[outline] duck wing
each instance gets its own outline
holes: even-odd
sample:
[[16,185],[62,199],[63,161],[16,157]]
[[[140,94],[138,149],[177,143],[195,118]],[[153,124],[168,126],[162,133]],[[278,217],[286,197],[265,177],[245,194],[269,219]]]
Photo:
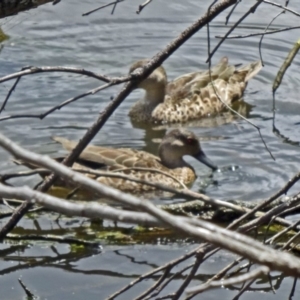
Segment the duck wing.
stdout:
[[237,68],[236,66],[228,64],[228,57],[223,57],[218,64],[211,68],[211,75],[209,74],[209,70],[203,70],[196,72],[185,74],[168,83],[166,94],[175,100],[179,100],[189,96],[194,92],[200,92],[204,88],[211,86],[211,82],[212,80],[218,92],[223,88],[226,87],[228,90],[236,88],[234,83],[242,83],[242,86],[240,88],[239,94],[242,94],[245,88],[245,84],[259,72],[262,66],[260,61],[253,62],[247,65]]
[[[111,170],[136,167],[143,168],[156,168],[163,167],[160,163],[159,157],[146,152],[128,148],[119,148],[117,149],[113,148],[90,145],[88,145],[80,155],[79,158],[86,161],[103,165],[107,170]],[[60,137],[53,137],[53,141],[54,140],[62,145],[67,151],[72,151],[77,144],[77,142],[68,140],[68,139]]]
[[162,122],[184,122],[201,118],[207,116],[214,115],[224,110],[225,106],[219,99],[218,95],[226,105],[231,105],[236,101],[241,99],[247,84],[248,80],[257,74],[261,68],[260,60],[238,68],[236,66],[228,64],[228,58],[224,56],[218,64],[211,69],[211,78],[208,70],[191,73],[183,75],[170,82],[167,87],[164,102],[158,105],[155,109],[152,114],[154,120]]

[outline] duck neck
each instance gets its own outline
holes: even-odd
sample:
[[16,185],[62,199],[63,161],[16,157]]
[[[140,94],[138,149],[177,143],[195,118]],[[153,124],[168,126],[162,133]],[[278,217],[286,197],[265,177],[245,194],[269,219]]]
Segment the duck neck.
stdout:
[[165,85],[160,84],[156,84],[144,90],[146,91],[144,98],[143,99],[145,102],[146,103],[154,107],[156,107],[156,106],[164,101],[165,93]]
[[159,156],[161,160],[161,163],[166,167],[172,169],[186,167],[190,167],[190,165],[184,161],[182,157],[178,157],[178,156],[173,153],[175,152],[169,151],[163,151],[165,150],[160,148],[159,151]]

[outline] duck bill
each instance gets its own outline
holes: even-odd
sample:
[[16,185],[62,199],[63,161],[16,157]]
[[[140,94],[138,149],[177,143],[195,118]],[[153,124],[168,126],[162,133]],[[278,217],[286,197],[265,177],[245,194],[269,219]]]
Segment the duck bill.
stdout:
[[194,156],[197,160],[201,162],[210,168],[214,171],[218,169],[218,167],[206,156],[202,150],[199,153]]

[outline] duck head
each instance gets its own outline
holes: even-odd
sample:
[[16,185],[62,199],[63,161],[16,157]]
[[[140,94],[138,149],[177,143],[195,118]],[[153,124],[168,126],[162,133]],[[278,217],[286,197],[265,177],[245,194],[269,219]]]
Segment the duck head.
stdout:
[[[138,84],[136,88],[140,88],[145,90],[145,95],[144,100],[145,100],[154,104],[157,104],[163,102],[168,81],[167,80],[167,76],[165,70],[162,66],[160,66],[151,73],[148,77]],[[135,62],[131,67],[129,73],[133,73],[136,69],[144,67],[148,62],[149,60],[146,59]]]
[[213,170],[217,170],[218,168],[214,163],[210,161],[201,148],[199,140],[193,132],[187,130],[180,128],[182,129],[175,129],[166,134],[161,143],[159,147],[159,156],[161,160],[162,164],[169,168],[175,168],[189,165],[183,160],[183,156],[189,155],[193,157],[207,166]]

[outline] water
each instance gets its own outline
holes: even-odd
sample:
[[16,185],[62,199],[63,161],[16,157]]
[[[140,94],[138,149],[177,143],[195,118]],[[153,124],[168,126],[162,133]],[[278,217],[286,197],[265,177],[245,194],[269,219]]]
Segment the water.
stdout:
[[[177,0],[168,5],[160,1],[154,1],[139,15],[134,14],[141,1],[126,1],[119,4],[113,16],[109,8],[81,18],[81,14],[96,7],[94,1],[63,1],[55,6],[48,4],[31,11],[1,21],[3,30],[10,36],[0,55],[1,66],[0,77],[18,71],[25,66],[70,66],[83,68],[111,76],[121,76],[127,74],[130,64],[137,59],[153,56],[190,24],[205,12],[202,2],[190,0],[183,3]],[[263,145],[256,129],[240,119],[226,120],[219,118],[214,122],[202,122],[190,125],[190,129],[203,138],[203,148],[209,158],[226,171],[214,174],[213,181],[206,186],[205,194],[222,200],[237,199],[251,201],[271,196],[299,170],[298,154],[299,150],[298,122],[300,122],[298,97],[299,65],[298,57],[288,70],[276,95],[277,102],[276,125],[284,139],[272,133],[272,84],[276,74],[287,54],[297,40],[299,31],[287,31],[274,35],[269,35],[264,38],[262,49],[265,67],[248,85],[245,95],[245,101],[254,106],[247,117],[260,128],[263,136],[276,161],[273,161]],[[3,299],[18,299],[24,295],[17,282],[17,278],[22,276],[24,283],[43,299],[98,299],[108,295],[143,273],[176,257],[195,247],[191,241],[183,239],[158,239],[154,236],[152,240],[144,241],[137,245],[105,245],[102,255],[87,251],[79,252],[65,245],[34,242],[22,245],[1,244],[1,251],[9,251],[2,264]],[[117,94],[122,86],[116,86],[80,100],[52,114],[43,120],[33,119],[10,120],[0,123],[1,132],[24,147],[39,153],[50,154],[64,153],[60,146],[51,140],[51,136],[59,135],[78,140],[105,107],[112,96]],[[46,73],[24,77],[11,97],[3,115],[22,113],[41,113],[67,99],[101,85],[97,80],[67,73]],[[99,145],[131,147],[156,153],[157,145],[152,139],[163,137],[165,130],[133,127],[127,115],[130,107],[141,95],[142,91],[134,91],[115,112],[92,142]],[[206,68],[207,48],[206,30],[201,30],[166,61],[164,65],[170,78],[201,68]],[[24,218],[17,229],[22,233],[34,233],[71,235],[83,238],[94,236],[95,232],[79,218],[71,219],[63,218],[60,223],[55,221],[56,215],[41,214],[33,218]],[[249,62],[259,59],[258,50],[259,37],[225,41],[212,60],[215,64],[222,56],[228,56],[231,63]],[[280,11],[263,3],[260,9],[249,17],[235,33],[242,34],[262,31],[273,16]],[[225,13],[215,19],[211,27],[211,48],[220,41],[212,37],[225,34],[229,27],[224,26]],[[193,186],[193,190],[203,190],[209,170],[192,159],[187,159],[195,168],[199,177]],[[278,18],[271,27],[277,29],[295,25],[298,21],[294,15],[287,14]],[[284,281],[276,296],[266,288],[266,294],[260,294],[262,299],[287,297],[292,281]],[[1,173],[19,169],[9,159],[9,155],[0,149]],[[208,261],[200,271],[199,282],[214,272],[215,261]],[[242,15],[255,2],[241,3],[232,17],[230,25]],[[127,300],[142,292],[148,285],[144,283],[126,294]],[[1,96],[2,102],[13,82],[1,84]],[[232,260],[232,256],[224,253],[218,257],[224,266]],[[231,299],[237,292],[232,290],[219,290],[226,299]],[[22,181],[12,181],[19,185],[24,183],[33,185],[37,178],[27,178]],[[300,11],[300,5],[295,2],[292,9]],[[254,297],[252,293],[247,293],[244,298]],[[229,166],[239,166],[234,170],[230,170]],[[207,293],[207,300],[214,293]],[[171,285],[165,292],[172,291]],[[299,184],[293,190],[299,189]]]

